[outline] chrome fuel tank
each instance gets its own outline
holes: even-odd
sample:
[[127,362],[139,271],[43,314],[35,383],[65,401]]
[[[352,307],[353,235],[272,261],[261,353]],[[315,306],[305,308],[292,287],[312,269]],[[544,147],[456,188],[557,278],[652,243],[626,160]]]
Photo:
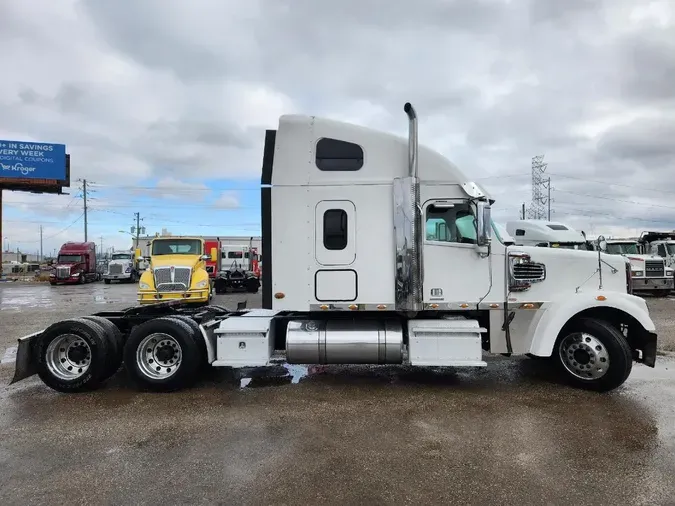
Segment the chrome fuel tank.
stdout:
[[286,357],[288,363],[303,364],[401,364],[403,357],[403,335],[401,324],[395,320],[311,320],[307,321],[290,321],[287,328],[286,343]]

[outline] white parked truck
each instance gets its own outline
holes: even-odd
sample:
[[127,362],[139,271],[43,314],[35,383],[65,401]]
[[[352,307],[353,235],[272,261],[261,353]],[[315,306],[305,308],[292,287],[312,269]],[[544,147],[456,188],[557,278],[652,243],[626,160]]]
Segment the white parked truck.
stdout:
[[671,268],[675,268],[675,232],[666,232],[644,231],[639,238],[639,242],[644,253],[648,253],[663,258],[667,267]]
[[135,255],[133,251],[117,251],[112,253],[111,259],[103,276],[105,284],[109,284],[114,280],[122,282],[124,281],[133,283],[137,282],[140,276],[136,266]]
[[563,376],[579,387],[608,392],[626,381],[635,360],[654,367],[657,337],[644,300],[630,294],[630,266],[622,256],[563,249],[509,246],[491,238],[491,197],[440,154],[417,144],[417,116],[411,104],[405,105],[410,131],[408,140],[380,131],[313,116],[282,115],[277,129],[266,132],[262,169],[263,309],[231,311],[216,305],[192,309],[178,302],[167,302],[61,321],[19,340],[14,382],[36,373],[51,388],[68,392],[94,388],[116,371],[123,359],[130,378],[143,389],[166,391],[186,387],[196,379],[205,366],[237,368],[268,366],[283,361],[292,364],[403,364],[440,367],[485,367],[484,353],[549,357]]
[[562,223],[540,220],[518,220],[507,222],[506,226],[508,233],[514,238],[516,245],[559,248],[581,250],[590,250],[589,245],[584,234],[575,230],[567,225]]
[[649,293],[656,296],[666,296],[673,290],[674,277],[672,268],[667,267],[665,259],[652,252],[647,244],[643,246],[637,241],[629,239],[607,239],[607,254],[623,255],[630,261],[632,273],[633,293]]

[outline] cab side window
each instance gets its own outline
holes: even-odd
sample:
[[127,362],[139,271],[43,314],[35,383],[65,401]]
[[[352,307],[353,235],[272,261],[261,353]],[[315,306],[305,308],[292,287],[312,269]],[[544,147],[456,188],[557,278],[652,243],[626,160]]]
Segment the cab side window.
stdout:
[[432,204],[426,208],[425,232],[427,240],[432,241],[472,244],[476,244],[476,221],[473,212],[468,204],[456,204],[452,207],[437,207]]
[[659,244],[658,247],[658,255],[665,258],[667,256],[666,251],[665,245],[663,244]]

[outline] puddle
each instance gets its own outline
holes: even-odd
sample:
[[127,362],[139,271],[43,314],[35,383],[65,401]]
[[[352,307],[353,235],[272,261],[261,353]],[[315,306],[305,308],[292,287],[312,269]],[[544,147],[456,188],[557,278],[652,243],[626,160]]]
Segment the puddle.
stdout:
[[[256,388],[292,384],[296,384],[306,377],[310,376],[310,369],[306,366],[291,364],[283,364],[279,367],[275,367],[255,369],[248,374],[240,378],[240,389],[249,388]],[[285,370],[285,375],[282,371]]]

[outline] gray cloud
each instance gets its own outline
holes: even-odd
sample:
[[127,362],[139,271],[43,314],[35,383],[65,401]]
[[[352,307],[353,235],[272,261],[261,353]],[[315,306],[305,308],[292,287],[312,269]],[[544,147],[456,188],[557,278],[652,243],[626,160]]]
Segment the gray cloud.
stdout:
[[331,2],[276,0],[238,1],[194,0],[188,3],[147,0],[120,3],[103,0],[68,0],[59,5],[38,1],[2,5],[0,36],[8,68],[21,69],[0,81],[0,135],[68,142],[79,177],[95,176],[103,183],[169,177],[173,179],[258,178],[264,128],[273,126],[281,113],[300,112],[329,116],[404,134],[407,128],[401,104],[412,100],[421,116],[420,141],[444,153],[495,194],[497,219],[516,218],[522,202],[530,199],[529,175],[531,156],[545,153],[553,184],[557,218],[585,228],[632,229],[646,224],[666,226],[675,216],[666,190],[675,186],[673,139],[675,132],[675,46],[672,4],[665,0],[637,2],[630,0],[423,0],[416,2],[375,0]]

